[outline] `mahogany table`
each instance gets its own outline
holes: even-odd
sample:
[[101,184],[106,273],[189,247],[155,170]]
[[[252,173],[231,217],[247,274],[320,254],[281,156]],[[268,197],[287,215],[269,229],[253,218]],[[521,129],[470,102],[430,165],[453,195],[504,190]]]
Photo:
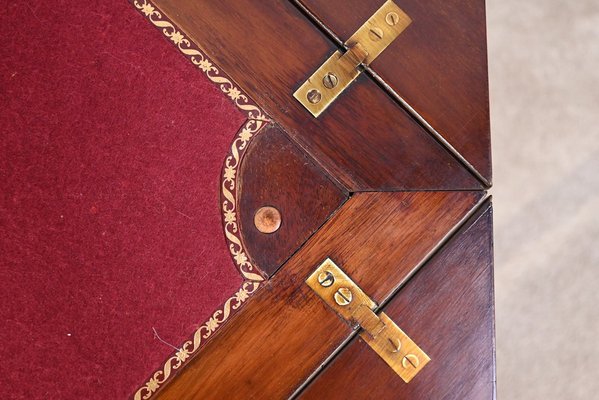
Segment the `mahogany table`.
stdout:
[[[32,11],[49,29],[46,35],[24,5],[9,10],[27,24],[12,28],[35,36],[36,53],[49,48],[47,73],[33,66],[34,50],[9,57],[7,64],[22,82],[7,81],[10,114],[4,122],[9,127],[2,166],[8,178],[1,210],[3,241],[2,271],[7,289],[3,295],[2,318],[8,322],[3,359],[25,347],[30,370],[2,367],[16,387],[3,398],[36,398],[52,392],[56,398],[211,399],[494,399],[495,377],[492,239],[491,165],[485,18],[484,0],[131,0],[131,4],[91,7],[79,4],[67,13],[71,25],[91,33],[77,38],[60,29],[59,12],[47,5]],[[22,93],[47,93],[34,102]],[[59,77],[56,89],[43,74]],[[32,384],[31,371],[40,377],[37,388]],[[47,358],[38,353],[49,345]]]

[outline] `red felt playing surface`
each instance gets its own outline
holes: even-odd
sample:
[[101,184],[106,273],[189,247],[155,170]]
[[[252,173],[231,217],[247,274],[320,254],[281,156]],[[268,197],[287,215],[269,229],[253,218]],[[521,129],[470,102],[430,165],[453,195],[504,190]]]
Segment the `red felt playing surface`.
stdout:
[[154,337],[152,327],[167,341],[179,346],[241,283],[223,237],[219,203],[220,176],[223,160],[244,117],[232,103],[125,1],[109,2],[56,1],[50,2],[9,1],[1,7],[0,120],[0,290],[0,399],[40,398],[71,399],[75,398],[112,399],[129,397],[173,351]]

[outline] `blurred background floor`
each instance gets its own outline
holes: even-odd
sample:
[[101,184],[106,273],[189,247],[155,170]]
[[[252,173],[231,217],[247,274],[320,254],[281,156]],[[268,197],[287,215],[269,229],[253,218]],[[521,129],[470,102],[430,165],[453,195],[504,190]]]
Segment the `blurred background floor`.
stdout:
[[487,0],[494,174],[496,293],[498,398],[514,400],[559,399],[599,399],[599,0],[560,1],[556,0]]

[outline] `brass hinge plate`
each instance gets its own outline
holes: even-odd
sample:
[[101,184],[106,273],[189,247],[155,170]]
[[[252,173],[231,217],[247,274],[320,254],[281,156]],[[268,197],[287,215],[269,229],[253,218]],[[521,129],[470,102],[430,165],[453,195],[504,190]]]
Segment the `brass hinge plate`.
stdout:
[[430,359],[383,311],[378,316],[374,311],[378,305],[369,298],[331,259],[327,258],[305,281],[324,302],[355,328],[361,327],[360,335],[369,346],[407,383],[423,369]]
[[344,53],[338,50],[331,56],[300,87],[293,95],[313,116],[317,117],[356,79],[361,72],[360,66],[370,64],[396,38],[411,24],[411,18],[397,6],[392,0],[388,0],[344,43],[348,50]]

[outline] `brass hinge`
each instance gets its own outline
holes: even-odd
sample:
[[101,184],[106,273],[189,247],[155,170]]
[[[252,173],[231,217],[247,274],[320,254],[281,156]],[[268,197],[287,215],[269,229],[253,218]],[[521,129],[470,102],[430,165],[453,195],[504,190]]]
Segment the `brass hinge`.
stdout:
[[398,7],[392,0],[388,0],[344,43],[348,50],[344,53],[338,50],[319,68],[312,75],[293,95],[313,116],[318,117],[358,76],[361,72],[360,66],[369,64],[402,32],[408,27],[412,21],[409,16]]
[[306,282],[324,301],[344,319],[354,326],[362,328],[360,335],[369,346],[407,383],[420,372],[431,359],[382,311],[378,316],[374,311],[377,306],[332,260],[327,258],[308,278]]

